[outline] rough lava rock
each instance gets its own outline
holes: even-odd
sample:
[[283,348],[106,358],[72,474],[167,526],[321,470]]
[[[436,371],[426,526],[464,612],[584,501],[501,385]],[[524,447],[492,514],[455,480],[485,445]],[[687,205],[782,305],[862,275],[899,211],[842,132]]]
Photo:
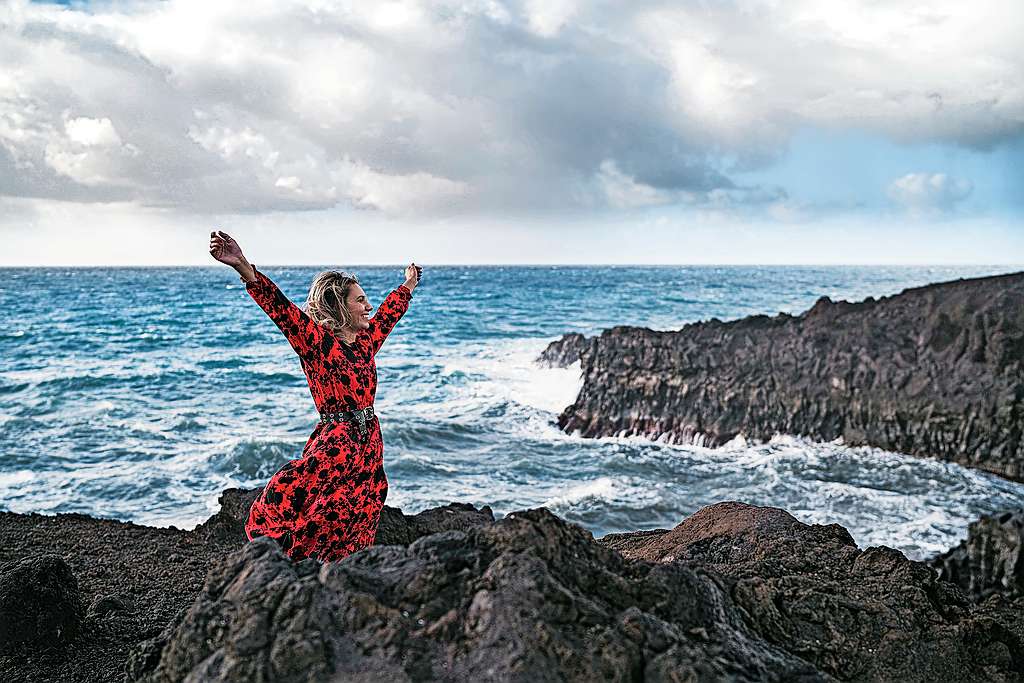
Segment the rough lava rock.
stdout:
[[193,531],[196,536],[206,541],[215,540],[226,542],[236,542],[244,543],[248,541],[244,528],[252,502],[261,494],[262,488],[243,489],[235,488],[229,488],[222,491],[218,499],[220,507],[218,511],[203,523],[197,526]]
[[80,604],[91,604],[75,638],[59,648],[0,653],[0,676],[11,680],[144,681],[607,680],[1024,680],[1024,597],[997,591],[975,605],[956,585],[937,580],[935,571],[888,548],[857,549],[843,527],[804,525],[781,510],[729,503],[704,508],[674,529],[611,535],[599,540],[543,509],[516,512],[495,523],[491,509],[452,504],[407,517],[387,507],[376,544],[338,563],[290,562],[271,539],[244,542],[245,500],[256,491],[225,491],[221,513],[194,531],[154,528],[74,514],[51,516],[0,512],[0,564],[32,566],[49,551],[61,555],[79,579]]
[[601,542],[636,560],[697,566],[724,577],[730,594],[745,613],[751,626],[765,639],[838,678],[849,680],[967,680],[973,676],[987,680],[1018,680],[1024,673],[1023,631],[1012,632],[993,619],[976,615],[967,597],[953,585],[939,580],[929,565],[909,560],[900,552],[884,546],[859,550],[846,529],[838,525],[806,525],[779,508],[757,507],[737,502],[725,502],[705,507],[673,529],[636,534],[611,534]]
[[130,672],[148,683],[171,681],[330,680],[449,681],[487,680],[530,681],[830,680],[829,676],[754,634],[716,576],[684,563],[634,563],[595,542],[588,532],[541,509],[514,513],[495,523],[421,537],[409,546],[374,546],[327,566],[310,559],[293,565],[271,540],[258,539],[214,566],[198,599],[177,626],[154,670]]
[[541,366],[565,368],[580,360],[582,356],[593,346],[594,340],[588,339],[579,333],[569,333],[548,345],[535,361]]
[[489,505],[478,509],[471,504],[459,503],[450,503],[444,506],[428,509],[411,516],[404,515],[399,508],[384,506],[374,545],[408,545],[420,537],[449,530],[466,530],[470,528],[495,522],[494,515]]
[[[0,566],[37,566],[41,555],[50,554],[62,558],[73,573],[67,580],[77,580],[82,605],[90,605],[79,625],[77,638],[67,629],[68,643],[46,638],[42,641],[65,646],[41,649],[25,641],[20,645],[13,643],[21,629],[47,625],[47,606],[34,604],[29,610],[36,620],[23,618],[25,611],[12,602],[14,609],[5,613],[0,606],[0,629],[5,629],[0,650],[0,679],[23,681],[74,681],[104,683],[122,678],[126,669],[144,671],[156,666],[162,650],[178,622],[196,599],[211,565],[248,543],[243,527],[250,503],[261,489],[226,489],[220,497],[221,510],[193,530],[150,527],[75,513],[49,515],[0,512]],[[455,503],[407,517],[394,507],[387,507],[378,532],[378,543],[405,543],[433,532],[493,522],[491,508],[477,510],[468,505]],[[17,574],[21,579],[8,578],[9,593],[16,601],[25,599],[24,573]],[[52,612],[66,618],[79,612],[60,608]]]
[[997,276],[959,280],[909,289],[893,296],[853,303],[822,298],[803,315],[754,316],[731,322],[709,321],[687,325],[673,333],[618,326],[591,340],[563,339],[553,343],[550,356],[567,358],[579,348],[584,384],[576,400],[557,419],[561,429],[587,437],[636,434],[678,442],[698,441],[710,446],[725,443],[737,435],[765,440],[780,432],[829,441],[841,437],[848,445],[870,445],[907,454],[944,459],[1021,481],[1024,473],[1024,272]]
[[76,578],[67,563],[59,555],[45,554],[38,556],[32,556],[0,565],[0,651],[5,653],[19,648],[40,649],[63,645],[76,637],[85,613]]
[[940,578],[960,586],[971,599],[979,602],[997,593],[1009,598],[1024,597],[1024,508],[989,516],[985,516],[969,525],[968,537],[956,547],[933,559],[930,563],[938,570]]
[[1023,624],[1013,605],[989,605],[983,613],[954,585],[938,580],[935,570],[884,546],[859,550],[841,525],[804,525],[783,510],[726,502],[704,508],[671,530],[610,535],[598,541],[580,527],[561,520],[543,508],[514,513],[497,522],[420,537],[409,546],[374,546],[328,566],[307,560],[293,565],[269,539],[259,539],[214,566],[198,600],[170,631],[159,656],[131,673],[146,682],[275,680],[280,681],[348,680],[441,681],[486,680],[540,681],[645,680],[1019,680],[1024,674]]

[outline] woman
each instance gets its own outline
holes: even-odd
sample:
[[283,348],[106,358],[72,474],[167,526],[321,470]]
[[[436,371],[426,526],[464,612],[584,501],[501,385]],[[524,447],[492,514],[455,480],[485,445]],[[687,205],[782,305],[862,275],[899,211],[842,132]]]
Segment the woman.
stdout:
[[405,311],[423,270],[414,263],[405,268],[406,282],[388,294],[372,318],[367,297],[354,276],[334,271],[319,272],[311,284],[305,312],[292,303],[269,278],[247,261],[235,240],[222,231],[211,232],[210,253],[215,259],[236,269],[248,292],[278,326],[300,358],[314,402],[322,415],[298,459],[288,462],[270,480],[251,507],[245,529],[250,540],[259,536],[273,536],[294,561],[312,557],[324,562],[338,560],[373,543],[388,487],[382,461],[383,445],[379,424],[372,410],[377,380],[374,356]]

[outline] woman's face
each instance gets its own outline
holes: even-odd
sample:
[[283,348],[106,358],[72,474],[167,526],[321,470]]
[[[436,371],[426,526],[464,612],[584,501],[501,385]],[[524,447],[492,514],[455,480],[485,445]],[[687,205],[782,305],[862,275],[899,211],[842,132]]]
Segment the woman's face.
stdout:
[[353,328],[357,331],[369,328],[369,315],[372,308],[369,304],[365,293],[358,284],[353,284],[349,290],[346,303],[348,310],[353,321]]

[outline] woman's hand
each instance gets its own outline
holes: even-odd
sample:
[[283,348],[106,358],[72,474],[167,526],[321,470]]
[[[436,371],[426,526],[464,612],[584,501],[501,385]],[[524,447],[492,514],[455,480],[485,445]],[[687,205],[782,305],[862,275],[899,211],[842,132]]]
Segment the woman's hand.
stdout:
[[418,284],[422,274],[422,267],[418,266],[413,261],[405,270],[406,281],[404,284],[411,292]]
[[243,281],[247,283],[254,281],[255,273],[253,268],[244,256],[237,242],[226,233],[219,231],[211,232],[210,243],[210,253],[215,259],[232,267],[239,273]]
[[226,233],[219,231],[211,232],[210,241],[210,253],[213,258],[227,265],[238,268],[247,262],[237,242]]

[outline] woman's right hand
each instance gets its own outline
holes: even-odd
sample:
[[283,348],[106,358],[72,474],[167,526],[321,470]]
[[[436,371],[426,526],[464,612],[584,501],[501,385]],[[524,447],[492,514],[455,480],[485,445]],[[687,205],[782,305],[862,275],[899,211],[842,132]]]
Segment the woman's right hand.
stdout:
[[210,253],[212,257],[218,261],[237,269],[247,263],[247,262],[237,242],[226,233],[219,231],[211,232],[210,241]]

